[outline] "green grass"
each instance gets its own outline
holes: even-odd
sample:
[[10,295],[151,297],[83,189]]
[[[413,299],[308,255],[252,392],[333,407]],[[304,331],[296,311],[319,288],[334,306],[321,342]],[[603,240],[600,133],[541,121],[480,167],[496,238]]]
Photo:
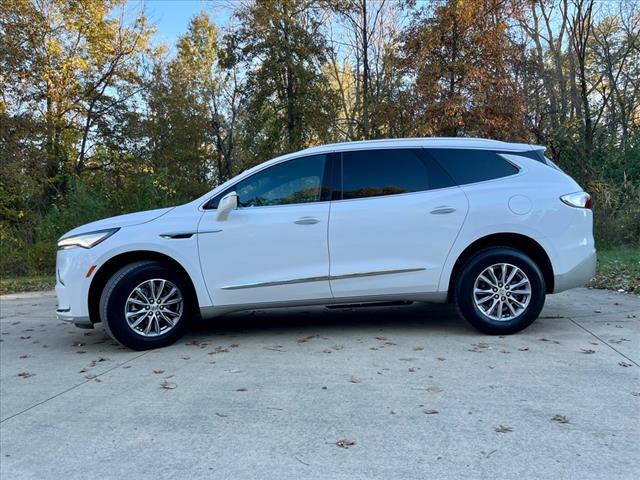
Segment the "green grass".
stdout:
[[[640,294],[640,248],[626,248],[611,250],[598,250],[598,264],[596,278],[590,283],[591,287],[604,289],[619,290]],[[0,278],[0,294],[33,291],[49,290],[53,288],[55,283],[55,277],[42,275],[38,276],[12,277]]]
[[597,252],[598,256],[598,262],[596,276],[589,285],[595,288],[601,288],[615,290],[622,290],[633,293],[640,294],[640,248],[622,248],[624,249],[606,250],[600,250]]
[[0,294],[5,294],[21,292],[52,290],[55,284],[55,276],[41,275],[39,276],[5,277],[0,278]]

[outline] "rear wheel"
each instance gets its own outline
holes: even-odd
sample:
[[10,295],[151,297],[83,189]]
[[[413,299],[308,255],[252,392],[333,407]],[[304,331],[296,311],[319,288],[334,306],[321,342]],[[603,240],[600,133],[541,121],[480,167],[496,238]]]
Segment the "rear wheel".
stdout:
[[155,261],[141,261],[125,266],[113,275],[104,288],[100,301],[100,315],[106,331],[110,336],[123,345],[136,350],[143,350],[161,347],[171,344],[182,336],[193,313],[193,302],[185,280],[179,273],[163,264]]
[[497,247],[484,250],[467,260],[458,277],[455,288],[455,301],[462,316],[477,329],[486,334],[511,334],[522,330],[531,324],[539,315],[544,305],[546,288],[542,273],[534,261],[522,252],[511,248]]

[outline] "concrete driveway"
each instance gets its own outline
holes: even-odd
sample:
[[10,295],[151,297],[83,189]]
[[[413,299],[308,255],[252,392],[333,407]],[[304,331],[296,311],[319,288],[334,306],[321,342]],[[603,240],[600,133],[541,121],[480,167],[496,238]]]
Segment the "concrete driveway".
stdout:
[[606,291],[579,289],[549,297],[541,318],[522,334],[503,338],[480,335],[457,317],[451,307],[418,305],[344,311],[319,308],[235,315],[199,327],[173,347],[143,353],[126,350],[111,342],[101,327],[90,332],[54,320],[55,297],[50,293],[5,296],[1,301],[1,353],[0,470],[2,479],[140,479],[217,478],[229,479],[482,478],[638,478],[640,467],[640,297]]

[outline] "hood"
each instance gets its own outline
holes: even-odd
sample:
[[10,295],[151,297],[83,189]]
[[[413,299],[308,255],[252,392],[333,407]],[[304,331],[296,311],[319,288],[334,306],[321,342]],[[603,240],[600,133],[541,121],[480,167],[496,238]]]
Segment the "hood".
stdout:
[[122,215],[112,217],[92,222],[75,228],[64,234],[61,238],[112,228],[121,227],[133,226],[149,222],[154,220],[174,209],[175,207],[164,208],[138,212]]

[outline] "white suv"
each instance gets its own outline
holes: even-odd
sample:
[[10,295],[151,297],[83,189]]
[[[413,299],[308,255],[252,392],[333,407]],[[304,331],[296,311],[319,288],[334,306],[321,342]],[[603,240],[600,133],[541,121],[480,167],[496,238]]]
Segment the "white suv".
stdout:
[[308,305],[363,305],[394,301],[455,302],[464,318],[480,331],[491,334],[512,334],[530,325],[541,312],[546,295],[585,284],[593,276],[596,262],[589,194],[545,157],[543,147],[479,139],[420,138],[343,143],[316,147],[270,160],[241,174],[186,205],[119,216],[77,227],[58,241],[57,270],[58,317],[86,328],[101,321],[112,338],[133,349],[149,349],[170,344],[183,334],[189,321],[241,310]]

